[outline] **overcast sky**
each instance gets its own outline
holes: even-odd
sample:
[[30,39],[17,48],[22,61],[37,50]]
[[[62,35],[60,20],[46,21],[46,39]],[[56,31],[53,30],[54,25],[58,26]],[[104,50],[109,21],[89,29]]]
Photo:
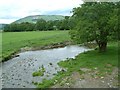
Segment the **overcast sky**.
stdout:
[[79,7],[78,6],[83,3],[82,0],[0,0],[0,23],[10,23],[18,19],[31,15],[70,15],[73,14],[69,12],[75,7]]

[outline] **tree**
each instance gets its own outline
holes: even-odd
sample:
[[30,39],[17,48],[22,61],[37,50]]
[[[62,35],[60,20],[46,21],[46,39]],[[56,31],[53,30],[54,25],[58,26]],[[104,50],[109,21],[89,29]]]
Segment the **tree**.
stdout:
[[42,31],[46,30],[46,21],[42,19],[40,19],[36,22],[35,29],[38,30]]
[[60,24],[60,30],[69,30],[70,28],[70,17],[69,16],[65,16],[65,19],[62,20]]
[[53,25],[54,27],[54,25],[53,21],[47,21],[46,24],[46,30],[54,30]]
[[[117,24],[117,17],[118,17],[115,12],[115,10],[118,10],[118,3],[106,2],[85,2],[85,3],[80,6],[81,7],[75,8],[73,10],[73,16],[71,17],[74,17],[76,22],[77,22],[77,24],[74,30],[71,30],[70,34],[71,34],[72,39],[73,39],[78,43],[82,43],[86,42],[93,41],[95,40],[97,43],[99,47],[99,51],[101,52],[106,51],[107,48],[108,36],[111,36],[112,34],[116,34],[115,32],[119,31],[118,30],[116,22]],[[114,20],[114,22],[111,21]]]
[[10,32],[11,30],[10,29],[10,25],[8,23],[6,26],[5,24],[4,31],[6,32]]

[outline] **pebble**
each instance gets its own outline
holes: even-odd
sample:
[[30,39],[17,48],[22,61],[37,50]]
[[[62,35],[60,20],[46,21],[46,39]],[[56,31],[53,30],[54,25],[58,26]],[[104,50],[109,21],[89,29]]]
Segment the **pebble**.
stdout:
[[107,83],[109,87],[110,84],[111,83]]
[[53,75],[56,75],[54,72]]
[[105,81],[102,81],[102,83],[105,83]]
[[30,82],[26,81],[27,84]]
[[101,77],[102,80],[104,77]]
[[66,85],[69,85],[69,83],[66,83]]
[[11,72],[13,72],[12,70]]
[[4,74],[6,73],[1,73]]
[[31,66],[29,63],[28,66]]
[[21,85],[19,83],[16,85]]
[[13,69],[17,68],[15,67],[14,65]]
[[27,66],[25,65],[24,65],[25,67]]
[[3,81],[4,81],[4,79],[0,79]]
[[113,77],[112,80],[114,79]]
[[52,65],[52,63],[48,63],[51,65]]
[[95,79],[97,78],[96,76]]
[[109,85],[110,88],[113,86]]
[[25,87],[24,85],[23,87]]
[[64,72],[67,70],[63,69],[60,71]]
[[89,75],[91,74],[89,73],[88,73]]

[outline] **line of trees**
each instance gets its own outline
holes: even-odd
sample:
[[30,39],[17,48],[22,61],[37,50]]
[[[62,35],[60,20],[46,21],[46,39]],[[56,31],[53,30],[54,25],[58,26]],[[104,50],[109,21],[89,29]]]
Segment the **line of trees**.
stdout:
[[74,23],[72,22],[71,21],[70,17],[69,16],[65,16],[65,19],[63,20],[50,21],[46,21],[42,19],[40,19],[35,23],[31,23],[27,22],[19,23],[20,24],[16,23],[12,23],[5,26],[4,29],[5,32],[14,32],[29,31],[40,31],[55,30],[69,30],[73,28],[74,27]]

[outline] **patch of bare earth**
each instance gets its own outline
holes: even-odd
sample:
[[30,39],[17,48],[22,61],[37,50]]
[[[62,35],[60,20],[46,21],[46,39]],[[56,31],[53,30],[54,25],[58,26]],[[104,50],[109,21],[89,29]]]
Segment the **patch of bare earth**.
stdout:
[[72,75],[68,76],[64,78],[63,78],[61,82],[51,87],[54,88],[118,88],[118,69],[119,68],[115,67],[112,72],[111,74],[107,74],[107,72],[105,76],[98,76],[97,74],[98,72],[97,67],[95,70],[91,70],[86,68],[81,68],[81,69],[84,73],[85,74],[81,74],[78,72],[73,72]]

